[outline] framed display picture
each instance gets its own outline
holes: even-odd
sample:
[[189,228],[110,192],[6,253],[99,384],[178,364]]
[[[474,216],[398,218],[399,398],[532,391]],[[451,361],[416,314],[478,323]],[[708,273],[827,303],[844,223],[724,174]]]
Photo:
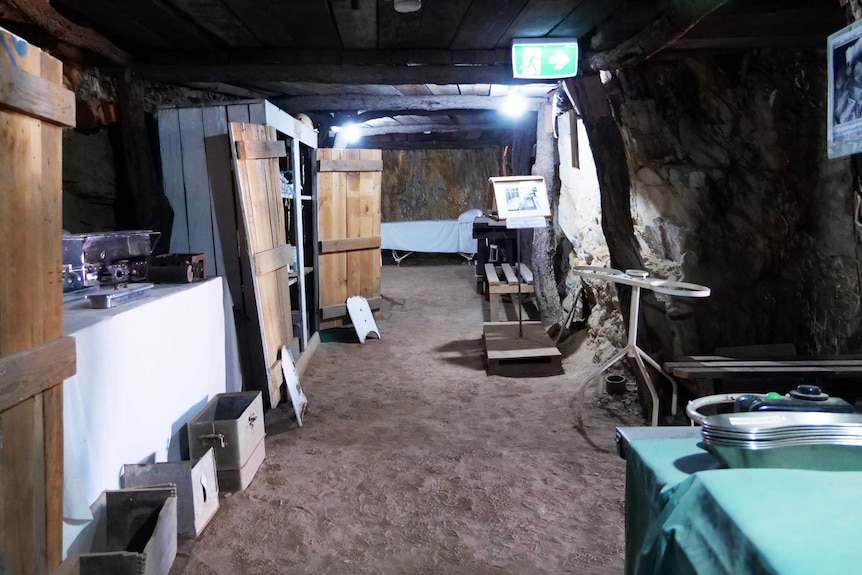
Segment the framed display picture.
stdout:
[[489,185],[486,203],[491,214],[499,220],[506,220],[512,218],[545,217],[550,218],[551,214],[549,201],[545,182],[543,176],[511,176],[509,177],[495,177],[489,178]]
[[827,149],[829,158],[836,158],[862,152],[862,23],[857,22],[829,36],[827,43],[828,100],[827,131]]

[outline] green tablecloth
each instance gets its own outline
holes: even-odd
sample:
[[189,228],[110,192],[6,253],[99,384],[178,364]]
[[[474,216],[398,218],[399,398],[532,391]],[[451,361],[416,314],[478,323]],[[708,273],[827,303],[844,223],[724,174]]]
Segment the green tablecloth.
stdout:
[[698,439],[645,439],[631,442],[628,446],[626,488],[626,575],[659,574],[663,575],[706,574],[845,575],[862,571],[862,472],[832,472],[777,469],[721,469],[712,457],[697,446]]

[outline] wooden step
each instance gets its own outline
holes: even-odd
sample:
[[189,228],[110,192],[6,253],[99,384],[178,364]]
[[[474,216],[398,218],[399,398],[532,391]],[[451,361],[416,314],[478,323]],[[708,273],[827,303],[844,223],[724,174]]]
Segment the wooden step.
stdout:
[[487,355],[487,374],[511,377],[542,377],[562,374],[562,355],[554,345],[541,323],[537,321],[525,321],[522,325],[522,336],[519,332],[519,321],[510,322],[485,322],[484,327],[484,337]]

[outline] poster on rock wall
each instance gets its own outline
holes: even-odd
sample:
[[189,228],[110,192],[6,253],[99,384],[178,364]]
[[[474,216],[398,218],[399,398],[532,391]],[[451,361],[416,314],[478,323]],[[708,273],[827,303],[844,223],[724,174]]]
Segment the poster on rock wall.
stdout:
[[862,23],[857,22],[829,36],[827,44],[828,96],[827,137],[828,158],[837,158],[862,152]]

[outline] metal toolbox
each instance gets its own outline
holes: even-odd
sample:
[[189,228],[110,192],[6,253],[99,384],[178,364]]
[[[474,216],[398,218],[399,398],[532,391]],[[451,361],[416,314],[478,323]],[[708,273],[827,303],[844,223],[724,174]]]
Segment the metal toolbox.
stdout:
[[213,450],[209,448],[201,458],[193,461],[162,462],[150,464],[127,464],[123,466],[123,484],[127,488],[164,485],[169,484],[176,486],[178,499],[177,506],[177,529],[180,536],[194,538],[200,534],[215,514],[219,508],[219,483],[217,478]]
[[238,469],[231,469],[221,470],[217,472],[220,491],[228,492],[239,491],[246,489],[253,479],[257,472],[265,457],[265,442],[262,438],[258,445],[252,453],[248,461]]
[[[189,451],[192,459],[200,457],[210,448],[214,450],[220,488],[223,491],[233,489],[227,485],[237,483],[228,479],[224,471],[241,471],[254,455],[262,461],[262,453],[255,453],[257,449],[263,450],[262,444],[265,435],[262,397],[260,391],[254,392],[222,393],[212,398],[188,423]],[[226,480],[223,486],[223,476]]]
[[176,491],[173,487],[126,489],[103,492],[104,514],[99,523],[97,537],[94,541],[94,552],[79,555],[79,571],[81,575],[168,575],[177,552],[177,502]]

